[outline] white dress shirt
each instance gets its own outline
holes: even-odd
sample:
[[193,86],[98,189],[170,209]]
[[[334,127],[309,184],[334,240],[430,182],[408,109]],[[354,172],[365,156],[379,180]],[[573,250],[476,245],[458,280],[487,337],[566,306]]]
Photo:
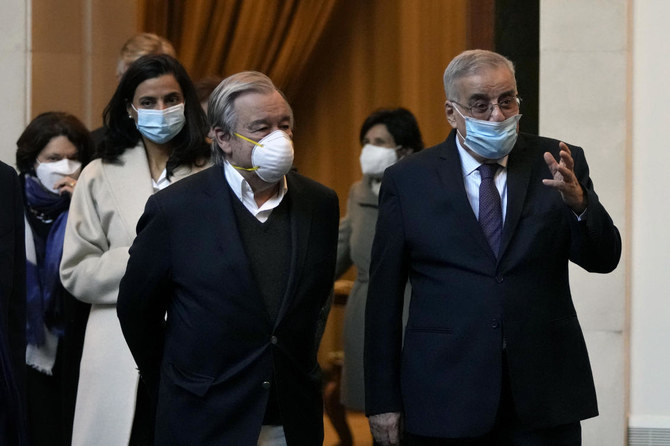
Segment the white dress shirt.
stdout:
[[249,212],[257,218],[260,222],[264,223],[269,217],[271,213],[281,202],[287,191],[287,183],[285,175],[280,181],[277,194],[272,197],[259,207],[255,200],[253,191],[244,177],[226,160],[224,163],[224,175],[229,185],[235,194]]
[[152,177],[152,184],[154,192],[154,193],[159,191],[160,190],[164,189],[171,184],[170,180],[167,178],[167,174],[166,169],[163,169],[163,170],[158,180],[154,180]]

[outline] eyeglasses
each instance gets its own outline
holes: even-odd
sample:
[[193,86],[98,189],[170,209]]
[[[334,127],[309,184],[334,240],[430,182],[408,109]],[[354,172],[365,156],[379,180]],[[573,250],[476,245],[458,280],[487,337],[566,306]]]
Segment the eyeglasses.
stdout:
[[512,97],[504,98],[496,103],[488,102],[481,100],[477,100],[470,106],[466,106],[455,101],[449,101],[469,111],[472,117],[485,120],[489,118],[493,112],[494,107],[497,106],[506,117],[511,116],[519,111],[520,105],[522,99],[516,95]]

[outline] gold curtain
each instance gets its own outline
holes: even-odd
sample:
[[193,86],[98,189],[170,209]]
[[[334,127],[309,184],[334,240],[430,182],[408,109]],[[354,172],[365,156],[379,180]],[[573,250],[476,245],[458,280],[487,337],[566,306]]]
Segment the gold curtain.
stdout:
[[337,0],[180,0],[176,1],[152,0],[141,0],[139,9],[140,21],[144,30],[163,35],[174,44],[179,58],[194,80],[213,75],[224,77],[243,70],[256,70],[265,73],[287,94],[291,94],[300,83],[301,75],[335,7]]

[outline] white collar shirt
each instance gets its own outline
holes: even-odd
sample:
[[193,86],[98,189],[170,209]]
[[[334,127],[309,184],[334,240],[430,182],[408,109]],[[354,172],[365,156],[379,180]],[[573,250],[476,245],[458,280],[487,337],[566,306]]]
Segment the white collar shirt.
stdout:
[[154,180],[152,177],[152,184],[154,192],[158,192],[160,190],[164,189],[171,184],[170,180],[167,178],[167,174],[166,169],[163,169],[163,170],[158,180]]
[[286,194],[288,189],[285,175],[279,182],[278,192],[259,207],[255,200],[253,190],[244,177],[226,160],[223,167],[226,180],[236,196],[250,213],[256,217],[260,222],[264,223],[269,217],[272,211],[279,205]]

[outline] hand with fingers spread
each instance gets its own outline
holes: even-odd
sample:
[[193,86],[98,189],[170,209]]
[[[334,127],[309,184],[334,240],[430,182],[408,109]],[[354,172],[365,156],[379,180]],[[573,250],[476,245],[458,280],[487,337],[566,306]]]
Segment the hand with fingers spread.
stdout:
[[574,170],[574,161],[569,148],[565,143],[561,142],[559,144],[560,150],[558,162],[549,151],[544,153],[544,159],[552,174],[553,179],[544,179],[543,184],[558,190],[564,202],[577,214],[583,213],[587,206],[587,199],[582,188],[575,175]]
[[370,416],[369,421],[371,432],[376,442],[384,446],[395,446],[400,444],[401,432],[401,414],[397,412],[390,412]]

